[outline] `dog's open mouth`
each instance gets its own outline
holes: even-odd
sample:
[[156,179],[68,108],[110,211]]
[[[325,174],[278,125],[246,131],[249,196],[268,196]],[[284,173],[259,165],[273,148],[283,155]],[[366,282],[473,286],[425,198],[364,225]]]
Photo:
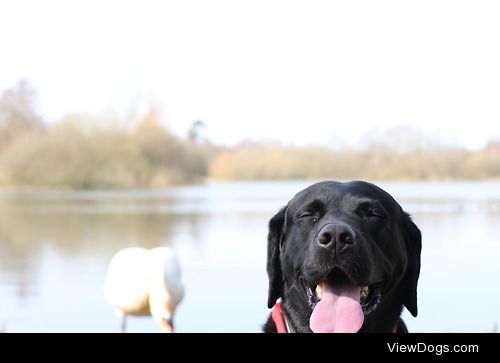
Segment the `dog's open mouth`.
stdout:
[[365,316],[376,310],[381,300],[381,284],[375,284],[364,286],[360,286],[354,282],[347,276],[345,272],[338,268],[334,268],[325,279],[310,287],[306,282],[305,279],[301,279],[303,287],[307,296],[309,304],[313,310],[310,320],[310,327],[313,332],[357,332],[361,328]]

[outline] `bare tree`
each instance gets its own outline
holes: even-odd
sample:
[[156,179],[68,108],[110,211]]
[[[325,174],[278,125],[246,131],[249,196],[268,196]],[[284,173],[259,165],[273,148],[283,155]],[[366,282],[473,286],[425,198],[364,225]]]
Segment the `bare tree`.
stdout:
[[35,108],[36,102],[36,92],[31,84],[26,80],[20,80],[15,86],[4,91],[0,97],[0,143],[4,145],[20,134],[30,131],[39,130],[43,129],[43,124],[41,118],[37,113]]

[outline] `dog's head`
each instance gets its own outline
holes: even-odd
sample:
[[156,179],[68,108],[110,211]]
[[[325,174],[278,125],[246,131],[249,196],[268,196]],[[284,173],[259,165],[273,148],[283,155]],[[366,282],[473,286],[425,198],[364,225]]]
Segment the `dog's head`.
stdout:
[[391,331],[397,323],[403,306],[407,308],[413,316],[417,316],[417,284],[420,268],[421,235],[419,230],[400,206],[389,194],[373,184],[359,181],[344,183],[326,181],[315,184],[300,192],[269,221],[267,270],[269,278],[269,294],[268,305],[270,309],[280,297],[294,330],[305,332],[311,331],[324,332]]

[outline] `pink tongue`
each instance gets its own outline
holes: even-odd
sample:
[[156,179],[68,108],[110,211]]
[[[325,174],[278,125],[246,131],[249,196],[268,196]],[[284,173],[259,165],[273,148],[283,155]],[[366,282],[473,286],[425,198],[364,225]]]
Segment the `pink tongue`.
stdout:
[[360,288],[354,285],[342,284],[342,286],[334,286],[324,283],[323,288],[322,300],[316,305],[310,318],[310,328],[315,333],[355,333],[359,331],[363,323],[364,317],[362,309],[359,303],[360,295]]

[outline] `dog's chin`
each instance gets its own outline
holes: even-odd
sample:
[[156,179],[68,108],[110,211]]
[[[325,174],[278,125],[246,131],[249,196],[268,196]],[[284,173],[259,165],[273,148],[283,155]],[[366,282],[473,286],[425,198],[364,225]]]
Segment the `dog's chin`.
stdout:
[[313,332],[358,332],[361,328],[365,317],[375,311],[376,311],[382,299],[383,283],[379,281],[367,283],[351,277],[352,275],[337,266],[323,274],[314,274],[319,277],[307,280],[303,275],[299,278],[306,299],[312,311],[310,319],[310,327]]

